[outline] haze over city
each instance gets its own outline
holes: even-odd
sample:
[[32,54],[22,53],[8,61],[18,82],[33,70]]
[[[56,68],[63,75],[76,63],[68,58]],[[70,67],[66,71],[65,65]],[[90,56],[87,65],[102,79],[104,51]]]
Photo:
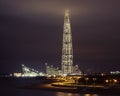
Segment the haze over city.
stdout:
[[120,44],[119,46],[120,36],[119,34],[120,30],[120,5],[119,7],[120,1],[118,0],[96,0],[98,1],[92,0],[66,0],[62,1],[54,0],[39,0],[41,1],[36,0],[32,1],[32,0],[27,1],[25,0],[18,1],[14,0],[0,0],[0,35],[1,41],[0,39],[1,44],[0,65],[1,65],[0,69],[0,73],[4,73],[21,72],[21,64],[24,64],[37,70],[44,72],[45,70],[45,62],[51,65],[56,66],[61,66],[62,44],[62,40],[64,17],[64,12],[67,7],[70,11],[70,15],[73,43],[74,61],[74,65],[78,64],[80,69],[85,71],[87,73],[104,72],[115,71],[120,69]]

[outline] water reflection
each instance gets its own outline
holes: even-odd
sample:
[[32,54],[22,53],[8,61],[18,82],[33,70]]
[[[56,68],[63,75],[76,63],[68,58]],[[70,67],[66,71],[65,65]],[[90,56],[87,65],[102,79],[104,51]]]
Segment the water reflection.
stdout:
[[56,96],[82,96],[80,94],[74,93],[68,93],[60,92],[56,92]]
[[92,96],[99,96],[97,94],[93,94]]
[[100,95],[94,94],[85,94],[82,96],[98,96]]
[[60,92],[56,92],[56,96],[100,96],[96,94],[84,94],[80,95],[82,94],[72,93],[68,93]]
[[86,94],[83,96],[92,96],[90,94]]

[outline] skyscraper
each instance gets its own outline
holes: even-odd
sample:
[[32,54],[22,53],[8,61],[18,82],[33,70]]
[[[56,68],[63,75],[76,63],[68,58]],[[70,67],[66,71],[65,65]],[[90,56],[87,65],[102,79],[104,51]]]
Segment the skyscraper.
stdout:
[[69,10],[66,10],[65,13],[64,19],[63,34],[63,39],[62,54],[62,64],[61,62],[62,66],[62,73],[64,74],[68,74],[73,72],[73,50],[72,39],[71,24],[70,23]]
[[69,75],[67,74],[72,75],[80,75],[82,74],[80,70],[79,71],[79,66],[77,65],[73,66],[73,51],[72,38],[71,25],[70,23],[69,10],[66,10],[65,13],[64,19],[63,34],[63,40],[62,45],[63,43],[62,50],[62,58],[61,67],[61,71],[59,68],[55,68],[52,66],[48,66],[46,63],[46,71],[47,75],[55,76],[56,75]]

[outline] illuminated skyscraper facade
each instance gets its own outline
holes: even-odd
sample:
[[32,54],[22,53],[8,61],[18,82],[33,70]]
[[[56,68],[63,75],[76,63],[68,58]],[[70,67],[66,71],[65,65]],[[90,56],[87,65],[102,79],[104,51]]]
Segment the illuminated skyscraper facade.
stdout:
[[62,54],[62,64],[61,62],[62,66],[62,70],[63,74],[68,74],[73,72],[73,52],[72,37],[71,27],[69,15],[69,10],[66,10],[65,13],[64,19],[63,34],[63,39]]
[[65,13],[64,19],[63,34],[63,40],[62,45],[63,43],[62,48],[62,59],[61,66],[61,70],[58,68],[54,68],[53,66],[49,66],[46,64],[45,63],[46,67],[46,71],[47,75],[55,76],[58,75],[80,75],[82,74],[80,70],[78,65],[73,66],[73,50],[72,37],[71,26],[70,21],[69,10],[66,10]]

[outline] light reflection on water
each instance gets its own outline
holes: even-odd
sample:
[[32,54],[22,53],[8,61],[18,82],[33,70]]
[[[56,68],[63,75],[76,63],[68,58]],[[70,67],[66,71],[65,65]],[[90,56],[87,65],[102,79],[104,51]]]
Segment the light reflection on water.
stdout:
[[96,94],[83,94],[83,95],[75,93],[68,93],[60,92],[56,92],[56,96],[100,96]]
[[99,96],[97,94],[93,94],[92,96]]
[[60,92],[56,92],[56,96],[80,96],[80,94],[76,94],[68,93]]
[[85,94],[82,96],[98,96],[100,95],[94,94]]

